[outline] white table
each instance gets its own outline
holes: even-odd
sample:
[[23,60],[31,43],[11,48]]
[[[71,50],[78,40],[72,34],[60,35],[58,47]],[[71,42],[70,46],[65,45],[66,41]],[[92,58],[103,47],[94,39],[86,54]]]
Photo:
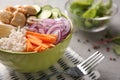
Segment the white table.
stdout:
[[[78,53],[84,58],[85,58],[97,50],[98,50],[105,55],[105,58],[102,63],[99,63],[101,64],[97,66],[97,68],[99,71],[101,75],[101,78],[98,80],[120,80],[120,56],[118,56],[114,53],[112,49],[111,49],[113,45],[112,44],[100,45],[100,49],[94,49],[92,48],[94,43],[102,38],[103,38],[103,37],[106,33],[109,30],[112,34],[116,34],[119,33],[120,35],[120,7],[119,3],[120,5],[120,0],[113,0],[113,3],[114,1],[117,5],[118,3],[119,11],[115,17],[114,15],[114,17],[111,21],[111,28],[110,26],[107,30],[97,33],[88,33],[80,31],[76,29],[75,30],[74,34],[73,35],[73,39],[72,37],[71,43],[70,45],[72,49]],[[107,47],[111,48],[110,49],[110,50],[108,53],[106,50]],[[116,60],[117,61],[113,61],[109,59],[111,58],[115,58]],[[89,53],[88,49],[92,50]],[[80,39],[80,42],[78,42],[78,39]],[[89,42],[85,41],[88,40],[89,40]]]
[[[113,52],[111,48],[110,50],[108,53],[106,50],[107,47],[111,47],[110,48],[113,46],[110,44],[104,45],[100,45],[100,48],[98,49],[93,49],[92,46],[93,48],[93,43],[98,40],[102,38],[105,34],[107,30],[109,30],[113,32],[111,33],[116,33],[120,32],[120,10],[116,16],[114,16],[114,17],[111,21],[112,26],[110,27],[106,30],[98,33],[90,33],[79,31],[75,26],[73,36],[70,43],[70,47],[80,55],[84,58],[88,57],[90,55],[97,50],[98,50],[104,54],[105,56],[105,58],[101,64],[96,67],[99,71],[101,75],[101,78],[98,80],[120,80],[120,57],[114,54],[114,52]],[[13,5],[20,4],[18,5],[25,4],[32,4],[34,3],[30,0],[0,0],[0,9],[1,9],[6,6],[9,5]],[[65,3],[67,0],[38,0],[42,2],[43,3],[39,3],[42,5],[47,3],[53,5],[54,7],[58,7],[63,11],[64,11],[64,7]],[[119,9],[120,7],[120,0],[113,0],[116,4],[118,4]],[[110,58],[114,58],[117,60],[115,61],[111,61]],[[87,50],[90,49],[90,51]]]

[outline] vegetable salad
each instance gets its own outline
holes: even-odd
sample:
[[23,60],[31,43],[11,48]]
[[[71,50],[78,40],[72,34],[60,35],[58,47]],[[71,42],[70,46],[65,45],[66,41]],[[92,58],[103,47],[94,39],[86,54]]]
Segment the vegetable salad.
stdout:
[[[110,17],[112,13],[112,0],[107,0],[109,1],[105,3],[105,2],[102,1],[104,0],[96,0],[98,1],[92,0],[73,0],[70,4],[69,11],[74,15],[76,15],[72,17],[76,23],[80,28],[89,29],[89,30],[92,29],[99,28],[99,26],[103,26],[103,25],[108,23],[109,22],[109,18],[104,18],[102,17]],[[104,19],[98,19],[101,18],[102,18]]]
[[[16,28],[12,30],[8,37],[4,37],[0,38],[0,49],[8,50],[12,51],[25,52],[40,52],[53,47],[64,40],[67,37],[71,30],[71,28],[69,20],[65,17],[63,15],[59,9],[57,8],[53,8],[53,7],[49,5],[46,5],[42,7],[38,6],[34,6],[28,7],[30,8],[32,7],[32,10],[37,10],[33,12],[35,13],[34,14],[30,13],[29,10],[28,9],[24,9],[24,12],[29,12],[27,15],[24,13],[20,11],[16,9],[15,10],[20,13],[25,15],[26,17],[25,25],[20,26],[19,24],[17,26],[13,26]],[[8,23],[4,23],[4,22],[1,24],[10,24]],[[23,7],[22,5],[21,7]],[[19,23],[19,21],[17,22]],[[11,7],[10,8],[11,10]]]

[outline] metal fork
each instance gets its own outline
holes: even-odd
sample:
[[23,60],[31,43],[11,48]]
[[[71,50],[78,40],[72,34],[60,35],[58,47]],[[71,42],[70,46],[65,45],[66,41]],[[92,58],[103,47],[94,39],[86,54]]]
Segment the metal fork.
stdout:
[[98,50],[97,52],[96,52],[85,60],[76,66],[68,69],[62,72],[56,72],[47,76],[45,76],[47,77],[41,80],[46,80],[51,77],[55,75],[61,74],[65,74],[68,75],[81,77],[88,74],[93,68],[94,70],[94,67],[104,59],[103,53],[102,55]]
[[100,77],[101,76],[99,72],[95,70],[92,70],[92,71],[87,74],[88,75],[81,77],[83,78],[79,80],[98,80]]

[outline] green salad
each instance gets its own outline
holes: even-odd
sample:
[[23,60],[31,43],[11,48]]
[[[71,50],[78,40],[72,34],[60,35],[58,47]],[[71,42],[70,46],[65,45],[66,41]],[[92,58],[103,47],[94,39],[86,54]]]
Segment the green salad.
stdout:
[[73,21],[76,21],[79,26],[85,28],[90,29],[96,27],[101,26],[106,23],[108,22],[108,20],[104,20],[100,21],[101,20],[96,20],[93,18],[99,18],[107,16],[110,16],[112,12],[111,10],[112,4],[112,0],[110,0],[107,2],[106,3],[101,0],[93,1],[95,0],[73,0],[70,5],[70,9],[69,9],[71,13],[72,13],[78,17],[74,17],[77,18]]

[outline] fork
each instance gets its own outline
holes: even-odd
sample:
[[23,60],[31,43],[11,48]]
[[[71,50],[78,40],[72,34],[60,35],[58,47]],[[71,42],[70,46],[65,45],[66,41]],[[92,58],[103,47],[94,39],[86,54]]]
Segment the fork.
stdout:
[[94,70],[94,67],[104,59],[103,53],[102,55],[101,52],[98,51],[96,52],[89,57],[85,60],[76,66],[74,67],[72,67],[62,72],[55,72],[47,76],[43,79],[41,80],[46,80],[51,77],[55,75],[64,74],[68,75],[81,77],[87,75],[93,68]]
[[[80,80],[98,80],[100,77],[101,76],[99,72],[95,70],[91,71],[90,71],[87,75],[82,77]],[[78,80],[79,80],[79,79],[78,78]]]

